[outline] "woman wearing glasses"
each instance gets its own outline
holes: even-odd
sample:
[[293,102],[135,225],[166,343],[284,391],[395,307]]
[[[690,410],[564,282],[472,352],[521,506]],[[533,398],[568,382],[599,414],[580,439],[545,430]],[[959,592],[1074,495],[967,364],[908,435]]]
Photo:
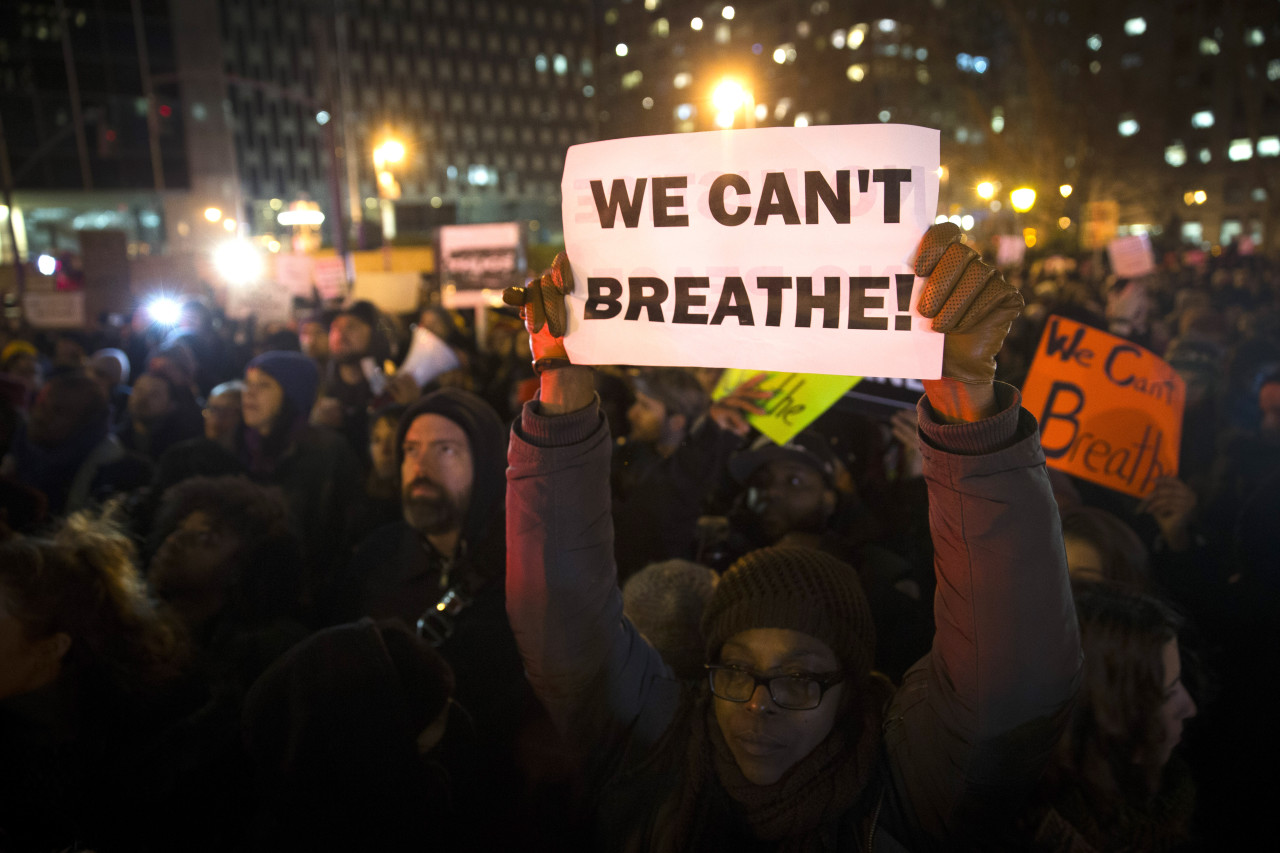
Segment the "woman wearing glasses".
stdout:
[[572,287],[566,260],[509,300],[523,303],[541,382],[541,399],[527,406],[513,429],[508,468],[508,611],[533,687],[562,729],[584,746],[598,849],[626,851],[1000,849],[1023,800],[1059,736],[1078,680],[1080,649],[1058,519],[1033,418],[1021,410],[1015,389],[994,383],[995,356],[1023,300],[960,240],[958,228],[943,225],[926,233],[915,271],[929,277],[918,307],[946,337],[942,380],[927,382],[919,418],[938,576],[934,645],[894,692],[871,672],[875,640],[868,607],[852,567],[810,549],[763,549],[741,559],[722,577],[703,617],[709,678],[695,687],[683,686],[623,614],[612,559],[608,474],[611,441],[594,399],[590,370],[568,364],[561,341],[562,293]]

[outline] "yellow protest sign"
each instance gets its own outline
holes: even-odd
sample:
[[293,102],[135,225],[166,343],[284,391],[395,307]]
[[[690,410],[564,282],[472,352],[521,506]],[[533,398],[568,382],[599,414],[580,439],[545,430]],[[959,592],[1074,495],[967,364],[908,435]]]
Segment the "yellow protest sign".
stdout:
[[1050,316],[1023,389],[1023,406],[1038,419],[1048,466],[1139,498],[1149,492],[1159,476],[1176,476],[1185,398],[1185,382],[1166,361],[1127,340],[1059,316]]
[[849,390],[860,381],[859,377],[727,369],[722,375],[712,395],[713,400],[722,400],[749,382],[756,391],[762,392],[756,403],[765,414],[747,414],[747,422],[778,444],[784,444],[815,420]]

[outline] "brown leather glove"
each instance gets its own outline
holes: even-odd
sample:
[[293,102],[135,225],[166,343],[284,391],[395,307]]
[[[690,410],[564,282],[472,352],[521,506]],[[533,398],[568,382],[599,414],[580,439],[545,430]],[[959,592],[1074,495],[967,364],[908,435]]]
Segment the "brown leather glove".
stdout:
[[977,252],[961,241],[961,229],[950,222],[932,225],[923,237],[915,266],[916,276],[928,278],[917,306],[922,315],[932,319],[931,329],[946,333],[942,373],[943,377],[974,385],[992,383],[996,368],[995,356],[999,351],[1014,319],[1021,313],[1025,301],[1017,289],[1007,283],[999,271],[982,261]]
[[529,335],[534,367],[539,372],[568,364],[569,360],[562,340],[567,328],[567,313],[564,296],[573,291],[574,284],[568,256],[562,251],[555,258],[551,267],[539,277],[531,279],[524,287],[515,286],[504,289],[503,299],[506,304],[519,308]]

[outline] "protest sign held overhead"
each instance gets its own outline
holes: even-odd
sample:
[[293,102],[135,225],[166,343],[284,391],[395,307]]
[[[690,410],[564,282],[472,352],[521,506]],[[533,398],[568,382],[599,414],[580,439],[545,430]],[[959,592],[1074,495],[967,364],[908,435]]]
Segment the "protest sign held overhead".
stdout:
[[785,444],[825,412],[851,388],[859,382],[859,377],[788,373],[761,372],[735,369],[728,369],[722,374],[712,395],[713,400],[721,400],[746,383],[753,383],[752,387],[759,392],[768,392],[756,403],[764,414],[747,414],[746,421],[777,444]]
[[561,184],[565,241],[574,274],[565,347],[574,362],[723,367],[789,372],[932,378],[940,375],[943,337],[913,310],[919,287],[911,266],[921,237],[933,221],[938,196],[939,138],[936,130],[895,125],[759,129],[621,139],[570,147]]
[[1171,366],[1150,352],[1125,339],[1058,316],[1050,316],[1023,389],[1023,406],[1039,420],[1043,448],[1049,466],[1126,494],[1141,497],[1151,490],[1158,476],[1176,476],[1186,384]]

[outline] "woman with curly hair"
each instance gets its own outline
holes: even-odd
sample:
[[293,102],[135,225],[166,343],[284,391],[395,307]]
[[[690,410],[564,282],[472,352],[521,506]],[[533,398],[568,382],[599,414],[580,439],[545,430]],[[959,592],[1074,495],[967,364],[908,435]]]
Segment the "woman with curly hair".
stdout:
[[1178,849],[1189,842],[1195,791],[1187,765],[1172,756],[1182,736],[1184,722],[1197,714],[1196,704],[1183,684],[1178,635],[1183,620],[1155,597],[1103,584],[1081,584],[1076,589],[1076,604],[1085,658],[1081,691],[1069,726],[1043,779],[1043,807],[1035,820],[1035,851],[1160,851]]
[[15,538],[0,544],[0,769],[0,849],[105,849],[131,836],[128,815],[147,744],[170,717],[170,691],[186,660],[181,631],[155,608],[135,567],[133,544],[110,522],[77,513],[48,538]]

